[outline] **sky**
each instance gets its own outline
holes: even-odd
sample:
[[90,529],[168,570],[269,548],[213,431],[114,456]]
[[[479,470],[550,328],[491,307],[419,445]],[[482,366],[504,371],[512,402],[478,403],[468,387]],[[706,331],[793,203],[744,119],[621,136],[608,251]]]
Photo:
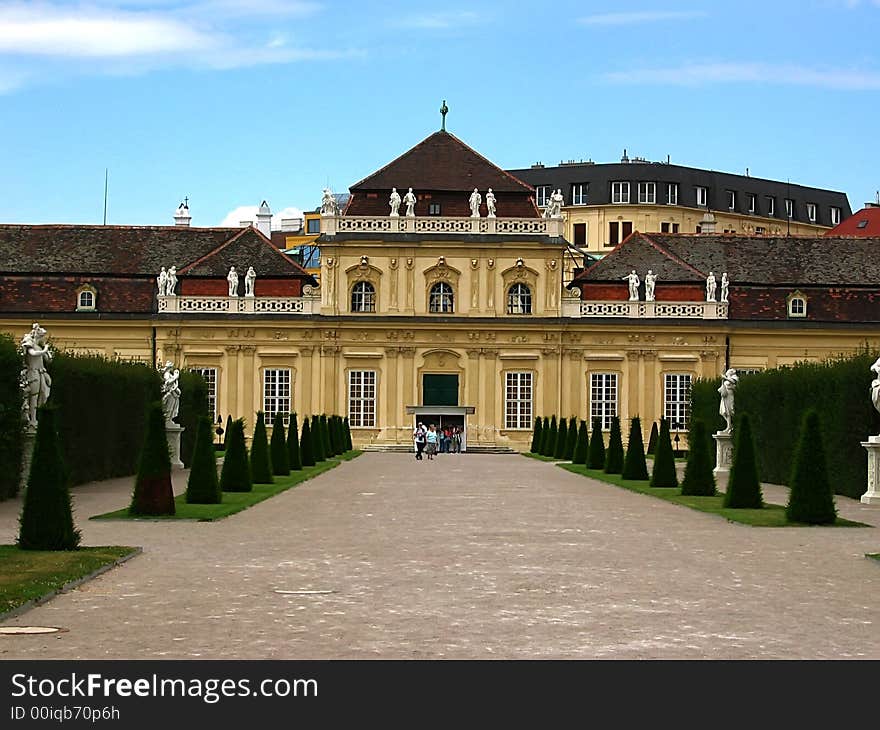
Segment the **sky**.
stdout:
[[188,196],[193,225],[238,225],[264,198],[279,217],[318,207],[325,185],[340,193],[440,128],[440,103],[448,104],[447,129],[498,165],[508,169],[572,159],[614,162],[623,154],[737,173],[844,191],[855,210],[876,197],[880,182],[877,130],[880,119],[880,0],[740,0],[735,3],[627,0],[538,3],[452,0],[434,3],[309,0],[0,0],[0,223],[102,223],[105,169],[109,169],[108,224],[168,225],[179,202]]

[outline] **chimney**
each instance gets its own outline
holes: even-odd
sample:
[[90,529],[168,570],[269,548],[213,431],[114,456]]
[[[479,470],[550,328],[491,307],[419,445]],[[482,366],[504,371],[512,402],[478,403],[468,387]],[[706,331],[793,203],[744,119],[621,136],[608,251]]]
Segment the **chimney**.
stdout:
[[188,198],[181,202],[174,215],[175,226],[190,227],[191,217],[189,213],[188,202]]
[[265,236],[271,239],[271,220],[272,216],[271,211],[265,199],[260,206],[256,216],[256,228]]
[[627,152],[626,148],[624,148],[623,153],[623,155],[621,159],[621,163],[629,163],[630,161],[629,157],[627,156]]

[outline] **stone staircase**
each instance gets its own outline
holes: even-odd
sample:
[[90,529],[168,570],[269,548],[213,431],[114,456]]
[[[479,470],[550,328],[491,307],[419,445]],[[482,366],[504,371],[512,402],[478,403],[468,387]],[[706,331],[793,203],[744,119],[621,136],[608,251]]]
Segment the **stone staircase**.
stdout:
[[[414,449],[412,445],[404,444],[390,444],[376,443],[357,447],[366,452],[399,453],[414,454]],[[485,445],[468,445],[466,454],[515,454],[519,452],[507,446]]]

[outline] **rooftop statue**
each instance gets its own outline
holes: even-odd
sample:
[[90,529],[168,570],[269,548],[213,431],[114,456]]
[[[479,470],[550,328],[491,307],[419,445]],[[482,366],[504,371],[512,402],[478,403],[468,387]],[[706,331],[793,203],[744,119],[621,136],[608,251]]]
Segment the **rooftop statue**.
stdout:
[[322,216],[336,216],[339,212],[337,202],[329,188],[324,188],[322,198],[321,208],[320,212]]
[[649,269],[644,279],[645,283],[646,301],[655,301],[655,284],[658,277],[651,272],[653,271]]
[[229,272],[227,276],[227,280],[229,285],[228,292],[228,296],[232,297],[238,295],[239,276],[234,266],[230,266]]
[[492,218],[496,218],[496,199],[494,194],[491,188],[489,188],[486,194],[486,202],[488,213],[487,217]]
[[710,271],[706,281],[706,302],[716,302],[716,294],[717,280],[712,271]]
[[164,265],[156,279],[158,288],[158,296],[165,296],[167,289],[167,282],[168,276]]
[[728,275],[725,271],[722,275],[721,284],[721,288],[720,301],[723,303],[729,303],[729,282]]
[[630,274],[622,278],[626,281],[628,281],[629,291],[629,301],[639,301],[638,289],[640,282],[640,280],[635,270],[632,270]]
[[392,190],[389,202],[391,208],[390,217],[399,217],[399,209],[401,202],[401,197],[397,190],[395,186]]
[[254,293],[256,274],[254,269],[251,265],[248,269],[245,276],[245,297],[253,297]]
[[175,290],[177,283],[176,266],[172,265],[167,272],[166,293],[167,296],[175,296]]
[[408,217],[415,217],[414,209],[416,202],[416,197],[413,193],[413,189],[410,187],[403,200],[406,206],[406,211],[405,215]]
[[469,199],[469,203],[471,211],[471,217],[478,218],[480,217],[480,206],[483,198],[475,187],[474,190],[471,194]]

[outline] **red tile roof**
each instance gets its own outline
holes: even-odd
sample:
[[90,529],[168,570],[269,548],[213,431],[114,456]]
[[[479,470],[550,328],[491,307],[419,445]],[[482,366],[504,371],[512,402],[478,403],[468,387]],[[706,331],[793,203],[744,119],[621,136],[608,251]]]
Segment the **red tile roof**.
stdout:
[[880,206],[869,205],[843,221],[833,228],[825,232],[824,236],[831,237],[851,236],[862,237],[880,237]]

